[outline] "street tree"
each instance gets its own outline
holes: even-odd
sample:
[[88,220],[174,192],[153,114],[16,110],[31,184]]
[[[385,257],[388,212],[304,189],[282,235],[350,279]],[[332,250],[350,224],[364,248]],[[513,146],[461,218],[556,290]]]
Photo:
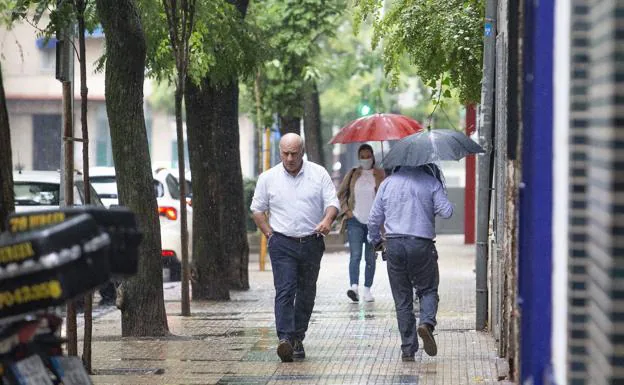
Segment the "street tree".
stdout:
[[357,0],[355,13],[356,29],[360,22],[368,19],[372,20],[374,32],[372,42],[373,48],[382,45],[385,71],[395,83],[401,70],[401,59],[407,55],[417,74],[426,84],[437,90],[441,97],[451,97],[451,90],[456,90],[460,101],[465,104],[479,102],[481,90],[483,42],[482,33],[482,25],[484,14],[484,0],[397,0],[386,10],[384,0]]
[[[338,128],[359,117],[365,112],[398,113],[406,115],[424,123],[433,112],[433,120],[437,126],[453,128],[459,124],[460,105],[456,98],[446,98],[434,112],[435,105],[430,96],[432,90],[420,80],[413,65],[405,57],[399,64],[400,75],[394,84],[383,74],[383,57],[379,49],[373,50],[369,42],[373,32],[371,23],[362,23],[359,27],[359,34],[353,32],[353,20],[351,15],[344,15],[335,35],[322,41],[322,53],[315,59],[321,73],[319,83],[323,133],[326,139],[333,135],[332,127]],[[332,145],[325,144],[324,150],[327,156],[331,154]]]
[[[73,60],[73,52],[76,52],[79,65],[81,105],[81,126],[83,150],[83,181],[86,186],[89,182],[89,137],[87,116],[88,112],[88,96],[86,62],[86,52],[85,35],[87,31],[92,32],[97,24],[94,3],[87,0],[63,1],[59,2],[54,0],[14,0],[11,12],[11,21],[26,20],[33,25],[38,26],[44,16],[48,16],[47,26],[40,28],[40,34],[49,39],[55,36],[60,36],[62,41],[57,44],[67,44],[69,60]],[[84,301],[84,313],[85,321],[83,358],[87,371],[91,372],[92,303],[92,293],[88,293]],[[68,305],[67,316],[68,353],[77,355],[77,325],[75,321],[75,310],[74,305],[71,301]],[[73,185],[73,170],[69,170],[73,164],[73,122],[69,124],[69,132],[63,133],[69,142],[63,144],[69,151],[65,151],[66,177],[66,185]],[[70,83],[74,79],[66,79],[71,74],[65,73],[58,73],[57,78],[63,82],[64,92],[65,97],[73,98],[70,94]],[[68,32],[75,28],[77,23],[78,47],[76,48],[72,39],[73,33]],[[83,199],[86,205],[91,203],[90,190],[85,188]],[[66,193],[66,203],[71,204],[74,200]],[[65,59],[62,55],[58,58],[62,63]],[[74,191],[70,188],[68,192]]]
[[[12,167],[12,156],[10,126],[6,98],[4,88],[2,67],[0,62],[0,232],[6,231],[6,220],[9,214],[14,212],[14,197]],[[10,27],[12,20],[9,12],[14,6],[13,0],[0,0],[0,25],[4,25]]]
[[316,80],[311,80],[305,86],[303,93],[303,124],[305,136],[305,149],[308,159],[321,165],[325,165],[325,158],[323,150],[324,142],[322,132],[321,109],[318,85]]
[[304,127],[307,144],[306,148],[309,159],[319,163],[323,163],[320,117],[320,104],[318,100],[318,82],[320,74],[315,61],[321,51],[320,41],[334,33],[345,7],[343,0],[261,0],[254,3],[250,11],[253,21],[262,32],[270,46],[270,56],[263,66],[259,85],[263,107],[265,124],[270,124],[273,115],[278,114],[281,135],[290,132],[300,133],[301,118],[304,118]]
[[209,71],[196,83],[190,82],[187,89],[187,121],[191,167],[193,175],[193,186],[203,189],[201,198],[194,195],[194,212],[200,218],[194,219],[194,268],[193,299],[229,299],[229,289],[249,289],[248,264],[249,249],[246,230],[246,214],[240,156],[240,141],[238,121],[238,77],[252,72],[255,67],[261,44],[256,41],[254,33],[244,21],[249,0],[223,1],[222,21],[212,20],[209,51],[213,53],[214,60]]
[[[250,27],[243,23],[248,1],[220,1],[198,2],[195,11],[195,28],[189,39],[189,62],[184,97],[190,165],[193,178],[193,260],[191,268],[191,279],[193,299],[229,299],[229,288],[244,289],[249,288],[247,267],[248,263],[248,247],[245,228],[245,211],[243,205],[243,191],[239,144],[238,121],[238,74],[249,73],[256,63],[254,56],[259,50]],[[167,37],[163,27],[163,15],[155,14],[149,0],[141,1],[148,38],[148,73],[159,81],[168,81],[175,68],[169,48],[161,42]]]
[[182,104],[184,96],[189,63],[190,40],[194,29],[194,23],[196,4],[195,0],[163,0],[163,6],[169,32],[170,47],[175,61],[176,76],[174,77],[175,89],[175,109],[177,142],[180,197],[181,250],[182,270],[181,285],[182,289],[181,312],[183,316],[190,316],[188,236],[186,198],[187,194],[186,189],[184,138],[184,134],[182,118]]
[[239,76],[249,76],[257,66],[257,59],[260,55],[259,50],[262,45],[257,43],[255,35],[245,21],[249,0],[227,0],[233,8],[235,17],[232,21],[232,28],[240,31],[236,40],[238,47],[234,52],[233,59],[242,61],[236,65],[221,57],[217,57],[217,65],[222,66],[232,65],[234,71],[222,81],[213,81],[213,90],[222,92],[228,104],[215,108],[215,112],[222,108],[222,120],[220,124],[214,126],[218,157],[224,164],[220,167],[219,182],[223,204],[221,214],[222,219],[221,228],[225,256],[229,263],[229,285],[231,289],[240,290],[249,290],[249,278],[248,274],[249,254],[246,220],[247,210],[245,206],[243,179],[241,164],[239,125]]
[[[85,186],[89,186],[89,146],[88,115],[88,95],[86,61],[86,50],[85,35],[87,31],[87,18],[94,15],[94,3],[87,0],[74,0],[75,15],[78,29],[78,55],[80,78],[81,112],[81,130],[82,136],[83,182]],[[84,315],[85,320],[83,346],[83,362],[88,373],[92,372],[92,325],[93,293],[91,292],[85,296]],[[91,204],[91,190],[85,187],[84,196],[84,204]],[[89,19],[93,20],[95,18],[91,17]]]
[[139,274],[121,283],[119,291],[118,305],[122,313],[122,336],[162,336],[168,334],[168,328],[163,296],[160,227],[157,211],[156,199],[153,192],[153,182],[143,107],[143,91],[146,53],[147,49],[139,12],[133,0],[96,0],[97,11],[105,34],[106,44],[105,90],[107,114],[109,121],[114,163],[117,170],[117,186],[120,203],[130,208],[136,215],[139,226],[144,235],[139,254]]
[[2,232],[7,230],[5,226],[8,215],[14,211],[14,200],[12,168],[12,159],[11,140],[9,119],[3,82],[2,67],[0,63],[0,231]]

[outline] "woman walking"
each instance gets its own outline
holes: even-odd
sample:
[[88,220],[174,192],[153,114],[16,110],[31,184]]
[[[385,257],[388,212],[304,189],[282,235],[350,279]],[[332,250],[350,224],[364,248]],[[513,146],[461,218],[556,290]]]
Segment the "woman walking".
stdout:
[[354,302],[358,302],[360,297],[359,287],[360,264],[364,247],[365,265],[365,278],[362,299],[367,302],[373,302],[374,298],[370,290],[372,285],[375,272],[376,255],[371,244],[367,240],[368,231],[367,226],[369,213],[373,203],[377,189],[385,177],[384,171],[375,167],[375,159],[372,147],[366,143],[359,147],[358,152],[359,167],[354,168],[348,172],[339,186],[338,195],[340,202],[342,214],[341,232],[347,231],[347,235],[350,251],[350,262],[349,267],[350,287],[346,295]]

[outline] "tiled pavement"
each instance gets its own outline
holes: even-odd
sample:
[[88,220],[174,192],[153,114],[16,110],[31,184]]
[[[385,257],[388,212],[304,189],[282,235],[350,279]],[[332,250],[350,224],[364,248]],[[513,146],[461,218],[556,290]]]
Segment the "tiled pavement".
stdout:
[[496,382],[495,343],[490,334],[474,331],[475,303],[474,247],[463,246],[461,236],[440,236],[438,242],[441,279],[437,335],[439,355],[431,358],[419,350],[415,362],[403,363],[400,358],[400,342],[385,264],[379,259],[373,291],[376,299],[374,303],[352,304],[345,295],[348,284],[348,256],[347,252],[327,254],[323,258],[315,309],[305,343],[307,359],[292,363],[281,363],[275,353],[277,340],[274,328],[272,275],[268,264],[267,271],[260,273],[257,260],[250,263],[250,291],[232,293],[231,302],[192,302],[192,317],[180,317],[179,284],[166,283],[166,303],[170,330],[175,336],[162,339],[120,339],[119,311],[107,312],[94,322],[93,366],[97,374],[92,377],[95,384],[216,384],[220,385],[257,384],[491,384]]

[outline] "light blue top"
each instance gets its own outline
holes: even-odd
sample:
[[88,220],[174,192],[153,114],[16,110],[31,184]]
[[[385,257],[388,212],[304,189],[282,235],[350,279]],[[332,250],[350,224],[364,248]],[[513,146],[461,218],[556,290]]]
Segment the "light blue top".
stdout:
[[442,185],[436,178],[418,168],[406,167],[401,167],[399,171],[395,172],[383,181],[379,188],[369,216],[368,229],[368,240],[375,246],[381,239],[381,225],[385,227],[385,237],[388,238],[405,235],[431,239],[435,238],[435,215],[448,219],[453,214],[453,204],[449,201]]
[[273,167],[260,175],[256,185],[253,199],[250,207],[252,212],[270,212],[269,223],[273,230],[288,236],[299,237],[311,235],[316,227],[321,221],[327,208],[334,205],[339,211],[340,207],[336,194],[336,189],[327,171],[322,167],[314,163],[304,160],[303,165],[297,176],[290,175],[281,163]]

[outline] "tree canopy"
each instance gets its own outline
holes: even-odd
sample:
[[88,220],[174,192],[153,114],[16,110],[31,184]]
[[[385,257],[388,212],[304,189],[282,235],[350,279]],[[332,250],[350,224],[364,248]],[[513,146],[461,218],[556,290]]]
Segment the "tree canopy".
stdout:
[[[0,8],[4,8],[3,3],[12,10],[10,15],[5,15],[3,20],[8,20],[9,17],[11,21],[24,20],[28,20],[38,26],[41,21],[47,16],[47,23],[40,31],[39,35],[48,38],[54,37],[58,31],[73,25],[76,21],[77,15],[77,8],[73,1],[41,0],[3,0],[0,4]],[[85,28],[88,33],[93,33],[95,29],[99,26],[99,22],[96,12],[94,1],[86,1],[84,13]]]
[[[262,51],[262,44],[258,44],[259,40],[253,27],[247,23],[240,22],[240,14],[232,4],[225,0],[214,0],[210,1],[200,1],[196,4],[194,29],[190,37],[190,58],[188,70],[188,78],[198,85],[207,75],[214,84],[230,81],[233,77],[252,73],[256,66]],[[148,53],[147,58],[147,75],[159,82],[172,82],[175,77],[175,57],[172,53],[169,41],[166,16],[158,0],[140,0],[139,4],[142,14],[142,20],[146,35]]]
[[273,113],[289,116],[302,116],[303,112],[302,98],[306,82],[319,79],[319,70],[316,59],[320,51],[323,38],[333,35],[340,21],[345,5],[344,0],[259,0],[253,2],[250,8],[248,17],[260,33],[261,40],[267,42],[267,54],[261,70],[260,86],[262,91],[263,119],[264,124],[270,125]]
[[428,86],[446,88],[442,96],[450,96],[446,91],[456,89],[461,103],[474,103],[480,100],[482,70],[482,58],[483,46],[482,29],[484,14],[483,0],[398,0],[393,2],[386,11],[383,0],[356,0],[357,10],[355,17],[356,29],[362,20],[372,19],[373,31],[372,47],[382,46],[385,72],[396,82],[400,71],[401,60],[406,54],[419,76]]

